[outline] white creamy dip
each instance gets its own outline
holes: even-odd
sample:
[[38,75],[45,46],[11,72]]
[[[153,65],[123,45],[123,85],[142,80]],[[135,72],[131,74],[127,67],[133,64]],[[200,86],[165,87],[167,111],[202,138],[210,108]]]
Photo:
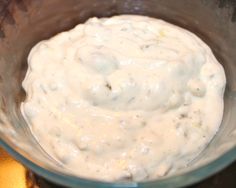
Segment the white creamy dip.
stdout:
[[109,181],[130,180],[137,181],[161,177],[184,167],[200,153],[216,133],[222,120],[223,108],[223,97],[226,80],[223,68],[217,61],[209,47],[195,35],[184,29],[160,20],[143,16],[126,15],[107,18],[91,18],[85,24],[80,24],[70,31],[61,33],[48,40],[38,43],[32,50],[28,58],[28,72],[23,82],[23,86],[27,93],[27,99],[21,104],[21,110],[34,135],[45,150],[73,173],[79,176]]

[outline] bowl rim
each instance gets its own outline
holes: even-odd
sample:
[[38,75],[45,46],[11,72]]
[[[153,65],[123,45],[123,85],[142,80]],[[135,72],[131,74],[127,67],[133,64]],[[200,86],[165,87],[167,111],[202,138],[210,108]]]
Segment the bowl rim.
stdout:
[[174,175],[163,179],[155,180],[151,180],[143,182],[127,182],[123,183],[115,182],[106,182],[84,178],[76,177],[77,176],[68,175],[61,173],[51,171],[53,170],[48,170],[36,164],[29,159],[25,157],[14,149],[7,143],[0,138],[0,147],[4,148],[11,156],[20,162],[31,170],[38,175],[54,183],[65,186],[74,187],[79,187],[77,186],[86,187],[117,187],[115,188],[122,187],[128,188],[143,187],[157,187],[173,188],[173,184],[176,187],[188,186],[188,185],[196,183],[213,175],[228,166],[236,160],[236,146],[230,149],[226,152],[222,154],[212,161],[204,165],[202,165],[194,169],[179,175]]

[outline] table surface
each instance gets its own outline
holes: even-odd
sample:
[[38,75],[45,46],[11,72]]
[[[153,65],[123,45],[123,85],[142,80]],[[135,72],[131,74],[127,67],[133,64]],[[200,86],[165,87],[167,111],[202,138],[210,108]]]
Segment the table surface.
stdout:
[[[17,162],[2,149],[0,147],[0,188],[63,188],[60,186],[56,186],[56,185],[49,182],[42,178],[32,174],[19,163]],[[220,188],[224,187],[229,188],[236,188],[236,162],[235,162],[222,171],[215,175],[195,185],[188,187],[189,188]]]

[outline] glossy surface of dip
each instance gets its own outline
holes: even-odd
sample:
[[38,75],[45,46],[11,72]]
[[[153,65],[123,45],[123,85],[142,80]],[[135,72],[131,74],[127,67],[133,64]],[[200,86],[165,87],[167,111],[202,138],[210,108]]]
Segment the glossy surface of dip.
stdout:
[[43,148],[54,158],[58,160],[73,173],[79,176],[109,181],[118,180],[132,180],[137,181],[156,178],[164,176],[186,166],[192,160],[203,150],[217,131],[222,120],[223,108],[223,95],[226,81],[224,71],[207,45],[190,32],[161,20],[142,16],[123,15],[104,19],[91,18],[84,24],[80,24],[70,31],[59,34],[49,40],[38,43],[32,50],[28,59],[29,68],[22,87],[27,91],[27,100],[20,105],[22,112],[33,133]]

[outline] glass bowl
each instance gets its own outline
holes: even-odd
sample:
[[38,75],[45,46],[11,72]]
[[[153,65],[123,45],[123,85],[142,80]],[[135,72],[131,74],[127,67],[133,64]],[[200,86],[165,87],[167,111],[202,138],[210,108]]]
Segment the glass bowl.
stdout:
[[[236,1],[210,0],[101,0],[9,0],[5,0],[0,2],[0,98],[0,145],[6,149],[11,155],[33,171],[39,175],[58,184],[71,187],[177,187],[189,185],[199,181],[219,171],[231,163],[236,159],[236,52]],[[214,53],[225,69],[227,80],[227,85],[224,99],[225,105],[223,121],[219,131],[212,141],[208,146],[191,165],[181,170],[174,175],[168,176],[158,180],[154,180],[143,182],[127,182],[123,183],[107,182],[103,182],[73,176],[54,161],[41,147],[34,138],[21,115],[19,108],[21,102],[25,97],[25,93],[21,86],[21,83],[25,75],[27,67],[27,57],[30,50],[35,44],[41,40],[49,38],[55,34],[69,29],[93,16],[102,17],[112,16],[118,14],[140,14],[160,18],[185,28],[195,33],[211,47]]]

